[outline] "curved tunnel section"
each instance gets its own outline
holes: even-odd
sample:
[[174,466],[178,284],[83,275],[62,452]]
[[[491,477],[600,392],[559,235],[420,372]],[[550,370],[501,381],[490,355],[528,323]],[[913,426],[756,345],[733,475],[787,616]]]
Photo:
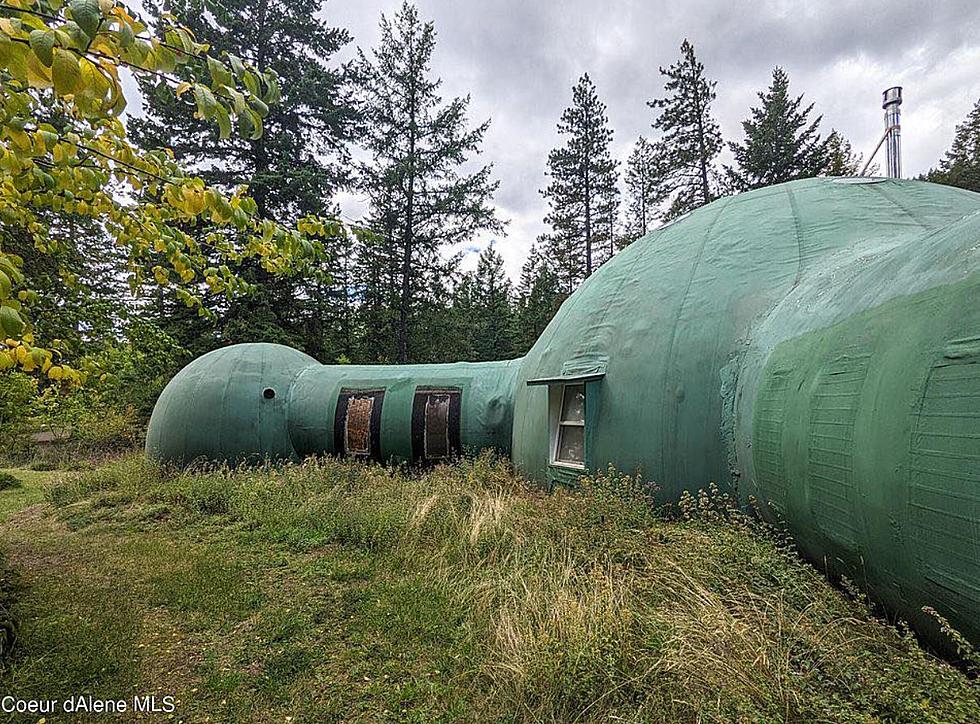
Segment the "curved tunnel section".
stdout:
[[[980,275],[977,271],[980,218],[975,214],[923,240],[911,256],[897,247],[845,265],[833,265],[787,297],[758,332],[742,373],[739,428],[739,460],[744,473],[743,499],[756,497],[768,518],[785,522],[805,554],[824,569],[849,578],[936,641],[942,641],[936,620],[921,609],[933,607],[972,641],[980,640],[980,387]],[[859,303],[865,308],[856,314],[840,313]]]
[[433,462],[466,451],[494,448],[509,455],[513,410],[513,392],[520,359],[501,362],[390,366],[316,366],[304,370],[293,383],[289,393],[288,432],[294,448],[300,456],[327,453],[398,462]]
[[284,346],[272,344],[239,344],[213,351],[187,365],[168,383],[152,413],[145,448],[150,456],[179,465],[201,460],[237,464],[267,460],[300,459],[309,455],[329,453],[382,461],[432,463],[469,451],[491,448],[510,454],[514,388],[520,360],[436,365],[378,366],[323,366],[305,354]]

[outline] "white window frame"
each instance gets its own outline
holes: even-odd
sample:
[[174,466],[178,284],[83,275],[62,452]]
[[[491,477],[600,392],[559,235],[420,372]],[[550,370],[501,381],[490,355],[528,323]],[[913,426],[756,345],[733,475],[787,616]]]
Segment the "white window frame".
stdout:
[[[551,431],[550,452],[550,464],[556,466],[579,470],[585,470],[585,458],[587,454],[586,445],[586,433],[585,429],[587,414],[587,383],[583,381],[549,385],[550,426]],[[583,459],[579,462],[559,459],[560,434],[562,426],[571,427],[580,427],[583,432]],[[581,387],[583,395],[583,415],[581,421],[562,421],[561,416],[564,405],[566,392],[568,387]]]

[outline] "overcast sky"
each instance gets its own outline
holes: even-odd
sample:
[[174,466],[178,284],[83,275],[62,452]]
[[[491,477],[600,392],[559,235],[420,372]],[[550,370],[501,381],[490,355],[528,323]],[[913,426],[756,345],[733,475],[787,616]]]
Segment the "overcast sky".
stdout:
[[[624,161],[638,134],[652,135],[653,112],[645,102],[662,94],[662,78],[657,69],[676,61],[683,38],[692,41],[709,77],[718,81],[714,111],[726,140],[741,139],[741,122],[777,64],[789,73],[792,93],[804,93],[824,118],[822,129],[838,128],[860,152],[871,153],[883,130],[881,91],[892,85],[904,86],[902,134],[904,174],[912,177],[934,165],[949,145],[956,127],[980,96],[980,2],[976,0],[809,1],[741,0],[612,0],[418,0],[421,18],[435,22],[437,39],[432,71],[443,79],[443,97],[471,94],[470,122],[492,119],[481,158],[492,163],[500,186],[495,198],[501,216],[509,221],[505,233],[480,236],[468,249],[467,267],[473,267],[478,250],[493,240],[506,262],[508,272],[515,280],[530,244],[544,228],[545,202],[541,196],[547,152],[559,142],[554,125],[570,100],[572,83],[588,71],[606,105],[614,135],[614,156]],[[320,13],[328,24],[347,28],[354,37],[352,46],[373,47],[379,38],[378,23],[381,14],[393,15],[401,0],[329,0]],[[341,202],[346,215],[360,216],[364,200],[346,196]]]

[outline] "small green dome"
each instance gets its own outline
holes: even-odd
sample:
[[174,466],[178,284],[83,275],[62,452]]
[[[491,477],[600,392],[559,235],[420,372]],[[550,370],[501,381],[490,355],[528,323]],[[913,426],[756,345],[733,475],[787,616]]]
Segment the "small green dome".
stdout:
[[234,345],[210,352],[187,365],[167,385],[154,408],[147,433],[146,452],[153,457],[166,462],[189,463],[197,459],[235,464],[251,460],[293,458],[295,453],[289,438],[286,417],[287,394],[293,381],[302,370],[318,363],[314,358],[291,348],[276,344],[259,343]]

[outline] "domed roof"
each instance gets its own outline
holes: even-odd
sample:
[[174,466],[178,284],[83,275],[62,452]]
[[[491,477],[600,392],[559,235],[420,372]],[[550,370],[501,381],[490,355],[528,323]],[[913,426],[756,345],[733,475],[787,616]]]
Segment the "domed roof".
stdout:
[[248,460],[292,458],[295,454],[289,439],[285,416],[288,389],[301,370],[319,363],[313,358],[297,350],[278,344],[258,343],[232,345],[208,353],[188,364],[165,387],[152,413],[146,439],[146,451],[156,459],[187,463],[199,458],[236,464]]
[[835,263],[853,265],[856,253],[872,257],[894,247],[914,243],[980,209],[980,194],[916,181],[821,178],[793,182],[718,200],[641,238],[600,268],[566,301],[526,357],[521,370],[515,403],[513,454],[517,466],[539,480],[550,477],[548,405],[543,387],[526,387],[525,381],[560,376],[578,370],[603,369],[605,376],[597,402],[601,423],[589,447],[591,461],[614,462],[621,470],[638,470],[665,486],[668,496],[675,497],[684,487],[731,479],[734,453],[723,430],[731,428],[738,358],[752,330],[803,280],[814,273],[833,273]]

